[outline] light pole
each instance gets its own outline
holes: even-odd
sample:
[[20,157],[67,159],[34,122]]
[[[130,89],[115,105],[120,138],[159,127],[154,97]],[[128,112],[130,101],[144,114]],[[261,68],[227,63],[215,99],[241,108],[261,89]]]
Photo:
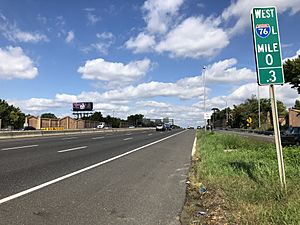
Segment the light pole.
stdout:
[[205,72],[206,68],[207,67],[203,66],[202,75],[203,73],[203,95],[204,109],[204,123],[205,133],[206,131],[206,117],[205,119],[206,115],[205,115],[206,113],[206,106],[205,101],[206,97],[205,90]]

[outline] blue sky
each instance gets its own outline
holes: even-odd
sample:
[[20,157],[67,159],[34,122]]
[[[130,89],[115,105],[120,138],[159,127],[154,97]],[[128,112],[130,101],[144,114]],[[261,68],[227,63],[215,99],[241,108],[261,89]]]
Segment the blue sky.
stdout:
[[[62,1],[22,0],[0,0],[0,97],[21,108],[23,112],[38,115],[45,112],[51,112],[59,116],[71,115],[72,102],[89,101],[94,102],[94,110],[124,118],[131,114],[142,113],[148,118],[160,118],[167,117],[174,118],[176,123],[182,126],[203,124],[204,105],[203,100],[203,66],[205,66],[207,113],[214,107],[222,108],[239,104],[252,95],[257,95],[255,64],[250,23],[250,9],[255,6],[277,6],[281,38],[283,59],[295,57],[300,53],[299,27],[300,15],[300,0],[294,0],[251,0],[220,1],[216,0],[158,0],[136,1],[104,0],[76,1],[66,0]],[[276,87],[277,98],[285,103],[286,107],[291,107],[299,96],[288,84]],[[268,87],[260,87],[261,97],[268,97]]]

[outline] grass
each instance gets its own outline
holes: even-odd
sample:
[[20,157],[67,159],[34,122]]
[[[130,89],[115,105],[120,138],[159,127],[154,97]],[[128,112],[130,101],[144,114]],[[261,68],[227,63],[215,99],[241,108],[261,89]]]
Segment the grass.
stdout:
[[[198,132],[197,150],[190,173],[190,179],[191,183],[187,190],[187,200],[182,218],[183,224],[222,224],[226,223],[231,224],[300,224],[300,147],[290,147],[284,148],[284,158],[287,186],[287,191],[282,191],[280,187],[276,154],[276,150],[274,144],[258,142],[246,138],[228,134],[216,133],[208,133]],[[200,185],[205,186],[208,192],[201,195],[198,191]],[[199,211],[207,210],[207,214],[199,216]]]

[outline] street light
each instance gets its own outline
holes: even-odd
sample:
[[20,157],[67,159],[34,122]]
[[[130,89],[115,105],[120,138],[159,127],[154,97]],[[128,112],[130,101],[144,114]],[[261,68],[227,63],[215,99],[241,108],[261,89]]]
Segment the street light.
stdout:
[[206,98],[205,94],[206,96],[205,91],[205,72],[206,68],[207,67],[203,66],[202,75],[203,73],[203,95],[204,109],[204,123],[205,133],[206,131],[206,119],[205,117],[206,111],[205,97]]

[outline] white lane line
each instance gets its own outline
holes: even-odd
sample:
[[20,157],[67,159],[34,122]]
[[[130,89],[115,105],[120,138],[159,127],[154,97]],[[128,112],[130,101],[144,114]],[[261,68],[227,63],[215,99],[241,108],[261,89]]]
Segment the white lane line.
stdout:
[[79,147],[68,149],[57,151],[59,153],[67,152],[72,151],[83,149],[87,148],[87,146],[83,146]]
[[122,139],[125,141],[133,139],[134,138],[124,138],[126,139]]
[[2,148],[1,151],[13,150],[17,149],[21,149],[35,147],[39,146],[37,145],[28,145],[26,146],[21,146],[6,148]]
[[104,137],[96,137],[92,138],[93,140],[100,139],[104,139]]
[[77,139],[79,137],[70,137],[66,138],[62,138],[62,140],[66,140]]
[[129,136],[133,134],[131,133],[128,133],[124,135]]
[[84,172],[108,163],[110,162],[126,156],[133,153],[141,150],[148,147],[168,139],[187,131],[188,130],[185,130],[178,133],[169,136],[164,138],[148,144],[137,148],[122,154],[103,161],[87,167],[71,173],[55,179],[36,186],[7,197],[0,199],[0,205],[4,203],[12,200],[25,195],[33,192],[53,184],[71,177]]
[[148,136],[152,136],[154,134],[151,133],[149,134],[148,135]]

